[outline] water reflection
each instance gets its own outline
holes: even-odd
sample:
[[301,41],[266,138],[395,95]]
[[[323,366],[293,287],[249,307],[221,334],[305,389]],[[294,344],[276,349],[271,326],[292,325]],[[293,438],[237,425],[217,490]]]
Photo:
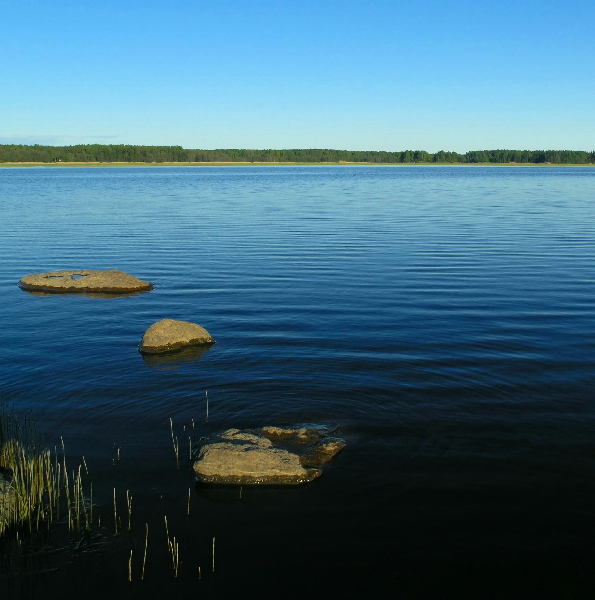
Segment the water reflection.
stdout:
[[211,348],[214,344],[207,344],[203,345],[188,347],[173,353],[155,354],[142,354],[143,360],[148,367],[154,368],[160,370],[166,370],[175,369],[181,366],[199,362],[202,358]]
[[300,490],[306,485],[312,485],[312,483],[300,485],[287,485],[283,486],[265,485],[250,485],[246,486],[234,485],[215,485],[196,482],[195,491],[199,496],[212,503],[218,504],[257,503],[265,500],[274,495],[283,494],[294,493]]
[[132,292],[114,292],[110,293],[100,292],[85,292],[77,291],[73,292],[57,291],[50,292],[48,291],[35,291],[26,289],[19,285],[19,288],[23,291],[33,296],[43,297],[48,296],[52,297],[67,296],[71,296],[75,295],[89,299],[104,299],[125,298],[137,296],[145,293],[151,290],[143,290]]

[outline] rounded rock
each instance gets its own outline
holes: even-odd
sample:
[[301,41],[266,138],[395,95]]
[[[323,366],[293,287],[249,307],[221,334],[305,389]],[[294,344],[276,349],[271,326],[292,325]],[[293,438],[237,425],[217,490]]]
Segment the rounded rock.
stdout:
[[212,336],[201,326],[190,322],[168,319],[164,319],[154,324],[148,328],[143,336],[139,349],[140,352],[146,354],[158,354],[177,351],[183,348],[196,345],[211,344],[215,342]]

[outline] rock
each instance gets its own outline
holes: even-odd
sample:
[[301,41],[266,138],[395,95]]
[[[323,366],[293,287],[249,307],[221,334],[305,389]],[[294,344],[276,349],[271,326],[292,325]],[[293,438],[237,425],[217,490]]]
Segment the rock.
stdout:
[[58,271],[27,275],[20,280],[19,285],[24,290],[36,292],[65,293],[98,293],[115,294],[147,291],[153,289],[152,284],[141,280],[129,274],[116,270],[76,270],[72,271]]
[[6,473],[4,468],[0,468],[0,519],[10,520],[8,516],[16,501],[14,490],[11,485],[11,477]]
[[321,437],[327,428],[307,427],[291,428],[265,427],[259,430],[246,430],[228,429],[201,447],[194,465],[194,470],[201,483],[244,485],[297,485],[310,482],[322,474],[320,467],[327,462],[345,446],[345,442],[338,438]]
[[309,450],[307,454],[301,456],[300,460],[303,466],[313,468],[320,468],[329,461],[345,447],[345,441],[339,438],[325,438]]
[[329,433],[330,429],[320,426],[308,426],[283,428],[272,426],[265,426],[259,432],[266,438],[273,441],[289,441],[298,444],[313,444],[318,442]]
[[283,428],[270,426],[264,427],[260,430],[261,434],[266,438],[272,441],[290,443],[294,445],[307,445],[306,453],[300,454],[300,460],[302,465],[306,467],[319,468],[328,462],[339,452],[344,448],[346,444],[341,438],[329,437],[330,429],[323,426],[314,426],[310,425],[301,427]]
[[147,329],[141,341],[139,352],[147,354],[157,354],[176,351],[191,346],[205,344],[211,344],[215,342],[211,335],[203,328],[196,324],[184,321],[180,321],[169,319],[163,319]]

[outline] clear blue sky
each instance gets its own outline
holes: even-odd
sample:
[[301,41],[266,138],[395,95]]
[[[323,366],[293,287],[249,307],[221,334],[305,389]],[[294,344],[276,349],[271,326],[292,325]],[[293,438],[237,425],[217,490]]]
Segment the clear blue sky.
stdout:
[[429,151],[507,148],[595,150],[595,0],[505,0],[486,2],[475,0],[372,1],[350,0],[179,0],[173,3],[151,0],[76,0],[0,0],[0,143],[52,144],[115,143],[182,145],[187,148],[321,148],[379,150],[423,149]]

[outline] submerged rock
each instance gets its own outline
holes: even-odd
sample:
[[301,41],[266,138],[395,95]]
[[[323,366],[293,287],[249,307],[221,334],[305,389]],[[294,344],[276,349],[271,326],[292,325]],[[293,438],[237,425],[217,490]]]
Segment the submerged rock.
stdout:
[[55,271],[46,273],[32,274],[25,276],[19,281],[19,285],[22,289],[35,292],[64,293],[96,293],[115,294],[147,291],[153,289],[153,285],[134,276],[118,270],[73,270],[71,271]]
[[245,430],[231,429],[225,431],[201,447],[194,465],[194,470],[200,482],[215,484],[252,485],[297,485],[310,482],[321,475],[321,467],[330,460],[345,446],[345,442],[339,438],[326,437],[327,429],[320,426],[289,428],[267,427],[255,430]]
[[317,443],[330,433],[329,428],[322,426],[309,425],[307,426],[300,426],[283,428],[274,426],[265,426],[260,430],[260,434],[271,441],[280,442],[289,442],[295,444],[312,444]]
[[159,354],[169,352],[174,352],[186,347],[205,344],[211,344],[215,342],[211,335],[201,326],[190,322],[167,319],[163,319],[147,329],[141,341],[139,352],[147,354]]
[[322,440],[314,446],[309,448],[308,452],[300,457],[300,460],[303,466],[307,467],[320,468],[329,461],[345,447],[345,441],[340,438],[333,438],[329,437]]

